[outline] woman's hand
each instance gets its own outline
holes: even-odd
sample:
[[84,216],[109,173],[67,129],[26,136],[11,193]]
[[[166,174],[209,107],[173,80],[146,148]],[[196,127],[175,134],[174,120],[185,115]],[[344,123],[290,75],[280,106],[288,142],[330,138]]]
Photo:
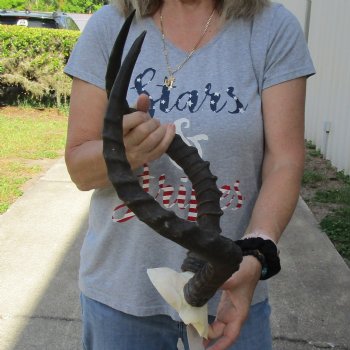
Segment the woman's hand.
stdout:
[[[66,149],[65,155],[67,167],[72,180],[80,190],[85,191],[98,188],[103,188],[111,185],[108,178],[106,165],[103,156],[103,143],[101,136],[105,112],[108,102],[105,90],[74,77],[71,96]],[[175,127],[171,125],[160,125],[159,121],[152,119],[147,112],[149,105],[149,98],[145,95],[140,95],[137,101],[137,107],[138,111],[125,116],[123,125],[126,144],[127,157],[133,170],[145,163],[158,158],[167,150],[175,134]]]
[[127,158],[133,170],[146,163],[157,159],[166,152],[175,135],[175,125],[171,124],[161,124],[158,119],[154,119],[148,114],[149,100],[148,95],[140,95],[137,101],[137,111],[124,116],[123,123],[124,141]]
[[222,350],[226,349],[236,341],[240,333],[241,328],[248,316],[249,310],[256,285],[260,278],[261,272],[261,264],[255,257],[249,256],[245,256],[241,264],[240,268],[222,287],[223,291],[221,299],[219,304],[215,321],[209,327],[209,340],[205,342],[208,350]]

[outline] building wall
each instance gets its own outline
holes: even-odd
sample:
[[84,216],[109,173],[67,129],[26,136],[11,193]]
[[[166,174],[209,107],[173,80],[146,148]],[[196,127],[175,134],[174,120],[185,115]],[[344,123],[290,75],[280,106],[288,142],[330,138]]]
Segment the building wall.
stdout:
[[306,128],[305,137],[314,143],[327,159],[340,170],[344,170],[346,174],[350,174],[350,51],[350,22],[347,17],[350,12],[350,0],[279,0],[297,16],[306,34],[311,54],[316,68],[317,74],[308,81],[306,112]]

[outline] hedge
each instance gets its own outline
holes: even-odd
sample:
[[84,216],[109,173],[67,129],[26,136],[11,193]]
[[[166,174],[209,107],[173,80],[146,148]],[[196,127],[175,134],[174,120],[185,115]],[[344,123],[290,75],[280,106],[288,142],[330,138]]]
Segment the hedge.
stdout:
[[66,101],[70,93],[71,80],[63,73],[63,69],[76,42],[80,34],[78,31],[38,28],[30,28],[18,26],[14,26],[0,25],[0,40],[1,44],[0,71],[0,95],[1,99],[7,102],[15,99],[19,101],[22,97],[26,97],[35,101],[44,103],[53,102],[59,106],[61,103]]

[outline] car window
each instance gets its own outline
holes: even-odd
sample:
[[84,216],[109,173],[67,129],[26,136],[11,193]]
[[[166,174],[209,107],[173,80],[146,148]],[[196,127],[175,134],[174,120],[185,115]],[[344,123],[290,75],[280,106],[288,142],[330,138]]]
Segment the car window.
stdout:
[[0,16],[0,24],[10,25],[14,25],[16,24],[18,19],[14,17],[4,17]]
[[29,19],[28,20],[28,27],[45,28],[56,28],[58,27],[55,21],[46,19],[37,19],[31,18]]
[[67,29],[75,30],[79,30],[79,28],[72,18],[68,17],[66,17],[66,21]]
[[36,28],[45,28],[62,29],[79,30],[79,28],[73,19],[64,13],[60,13],[54,12],[51,14],[45,13],[45,15],[40,15],[40,13],[36,12],[31,13],[30,11],[14,11],[0,10],[0,24],[11,25],[15,25]]
[[11,25],[16,25],[29,27],[36,28],[57,28],[57,25],[54,20],[47,19],[33,18],[22,18],[15,16],[10,16],[2,17],[1,15],[0,20],[0,24]]

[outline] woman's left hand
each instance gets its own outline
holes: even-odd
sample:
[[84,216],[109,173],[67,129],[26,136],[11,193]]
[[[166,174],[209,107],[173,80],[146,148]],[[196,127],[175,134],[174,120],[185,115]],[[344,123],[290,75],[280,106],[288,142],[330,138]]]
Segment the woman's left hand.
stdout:
[[260,278],[261,270],[261,264],[255,257],[249,256],[245,256],[241,264],[240,268],[222,287],[223,291],[221,299],[218,307],[216,319],[209,327],[209,340],[204,343],[208,350],[225,350],[236,341],[240,333],[241,328],[248,316],[249,311],[255,288]]

